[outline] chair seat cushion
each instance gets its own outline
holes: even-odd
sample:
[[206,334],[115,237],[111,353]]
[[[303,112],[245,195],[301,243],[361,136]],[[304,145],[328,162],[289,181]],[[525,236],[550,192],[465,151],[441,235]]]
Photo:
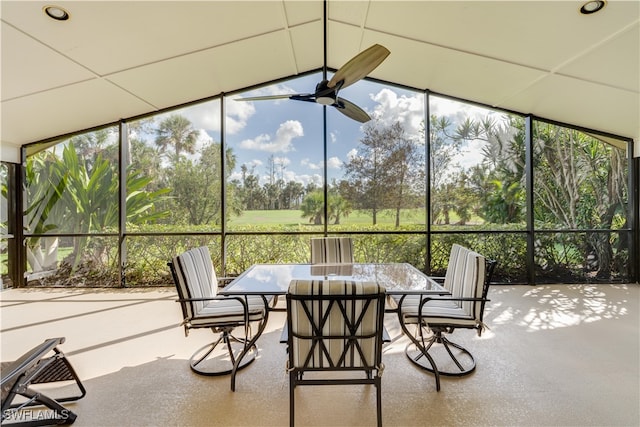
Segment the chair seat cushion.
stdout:
[[[440,308],[447,309],[452,309],[459,308],[461,304],[457,301],[453,301],[444,299],[437,299],[435,300],[430,300],[425,303],[422,310],[433,308],[434,309]],[[412,312],[417,312],[421,299],[426,298],[426,297],[419,295],[407,295],[402,302],[403,311]],[[396,305],[399,304],[401,297],[397,295],[393,295]]]
[[[244,311],[243,306],[236,298],[219,298],[206,302],[204,305],[193,317],[190,322],[193,326],[210,324],[213,319],[216,323],[244,323]],[[250,296],[246,299],[248,303],[249,321],[257,321],[262,319],[265,315],[266,306],[264,301],[261,296]],[[273,297],[267,297],[268,304]]]
[[[466,326],[471,326],[475,325],[475,321],[474,317],[461,307],[457,301],[443,299],[441,300],[430,300],[423,305],[422,312],[422,318],[423,322],[434,325],[439,324]],[[402,315],[405,323],[417,323],[418,319],[418,309],[421,297],[418,295],[409,295],[402,301]],[[399,301],[398,297],[395,301]]]

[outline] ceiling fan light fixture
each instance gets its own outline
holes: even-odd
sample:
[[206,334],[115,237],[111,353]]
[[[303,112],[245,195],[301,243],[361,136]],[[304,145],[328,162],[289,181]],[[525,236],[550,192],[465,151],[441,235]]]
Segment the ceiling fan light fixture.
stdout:
[[58,6],[52,5],[48,5],[44,7],[43,6],[43,10],[46,15],[55,20],[62,21],[67,21],[70,17],[69,13],[63,8]]
[[606,0],[592,0],[583,4],[581,8],[580,9],[580,13],[587,15],[595,13],[603,9],[606,5]]
[[323,105],[332,105],[335,103],[335,99],[331,97],[327,96],[321,96],[316,98],[316,102]]

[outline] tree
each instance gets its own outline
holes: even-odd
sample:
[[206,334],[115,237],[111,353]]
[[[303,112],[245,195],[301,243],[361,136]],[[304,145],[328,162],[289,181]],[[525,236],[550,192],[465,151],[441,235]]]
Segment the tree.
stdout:
[[425,177],[424,168],[424,144],[409,138],[401,124],[397,122],[388,129],[388,136],[393,142],[386,164],[387,168],[387,180],[386,184],[389,190],[387,195],[391,207],[395,208],[395,226],[399,228],[401,209],[423,205],[424,202],[419,197],[424,194]]
[[[522,119],[507,115],[498,120],[488,117],[479,120],[468,117],[456,126],[447,118],[431,117],[431,145],[432,209],[434,220],[440,215],[444,215],[444,223],[449,223],[451,210],[459,215],[461,225],[471,219],[472,212],[481,215],[486,221],[503,224],[523,221],[525,194],[525,149],[524,124]],[[480,163],[467,169],[463,168],[453,160],[462,152],[464,143],[474,141],[483,141],[481,150],[482,158]]]
[[[539,223],[553,227],[565,227],[571,229],[611,229],[616,215],[623,224],[626,220],[627,181],[624,153],[620,150],[579,131],[550,124],[546,125],[541,123],[535,130],[536,155],[535,218]],[[587,251],[584,255],[585,260],[592,255],[597,266],[597,277],[609,279],[614,258],[610,233],[587,233]]]
[[[457,166],[454,162],[455,157],[460,151],[463,139],[457,136],[451,129],[452,124],[451,120],[445,117],[438,117],[432,114],[430,124],[430,155],[429,166],[431,177],[432,188],[435,190],[439,189],[448,176],[448,171]],[[423,125],[422,130],[425,131]]]
[[281,194],[282,198],[282,208],[287,209],[298,208],[301,202],[302,198],[304,194],[304,187],[302,183],[291,180],[286,185],[283,189]]
[[[34,234],[45,234],[58,228],[56,217],[60,220],[65,209],[58,203],[66,187],[67,176],[58,176],[55,164],[58,160],[51,152],[46,151],[30,158],[26,165],[25,171],[27,199],[29,205],[25,211],[25,215],[28,230]],[[33,272],[37,272],[54,269],[57,265],[57,261],[59,238],[55,236],[29,238],[27,245],[27,261]]]
[[[480,166],[484,171],[484,183],[476,182],[475,193],[482,202],[479,212],[487,221],[502,224],[523,222],[524,218],[526,194],[525,189],[525,169],[526,161],[524,123],[522,119],[511,116],[506,116],[506,120],[499,124],[486,120],[482,125],[483,132],[479,132],[485,141],[482,150],[483,160]],[[475,172],[475,178],[481,175]]]
[[452,128],[453,124],[449,118],[432,115],[430,123],[430,154],[429,165],[431,184],[431,212],[432,216],[431,221],[434,223],[439,222],[441,215],[445,224],[449,224],[450,220],[450,211],[454,208],[453,203],[452,195],[454,179],[450,170],[460,167],[455,161],[456,156],[460,151],[463,139],[458,136]]
[[175,154],[175,162],[177,162],[181,153],[185,152],[191,154],[195,153],[195,146],[199,132],[193,129],[190,121],[185,117],[178,114],[172,114],[161,122],[159,126],[156,130],[156,138],[155,142],[161,153],[165,153],[172,146]]
[[244,163],[241,167],[242,178],[239,196],[243,209],[250,210],[257,210],[263,208],[266,203],[266,196],[263,189],[260,187],[259,178],[254,172],[254,168],[249,169]]
[[396,226],[399,226],[400,209],[411,206],[411,200],[420,193],[424,182],[424,168],[423,157],[420,150],[420,145],[408,137],[399,122],[387,127],[382,126],[375,122],[369,122],[364,127],[364,135],[358,148],[358,153],[350,159],[344,165],[346,180],[351,188],[349,192],[358,208],[372,211],[373,225],[377,225],[377,215],[382,209],[389,208],[395,209],[396,215]]
[[328,195],[328,217],[334,220],[334,224],[340,224],[341,217],[348,217],[352,210],[351,206],[348,200],[344,198],[335,191],[331,191]]
[[[91,246],[88,234],[108,232],[117,229],[120,216],[119,204],[117,198],[119,187],[117,176],[117,165],[107,159],[103,159],[100,153],[87,159],[79,157],[75,147],[75,137],[64,146],[61,158],[48,150],[28,158],[26,179],[29,206],[25,211],[33,234],[42,234],[56,229],[64,232],[80,234],[73,239],[74,249],[70,263],[73,271],[83,262],[89,260],[106,262],[108,255],[108,247],[99,239],[93,239]],[[128,221],[139,223],[157,220],[166,213],[155,210],[155,204],[168,190],[149,192],[144,190],[151,179],[140,175],[130,170],[127,175],[127,194],[125,207]],[[28,259],[33,271],[52,267],[56,260],[57,237],[44,237],[45,247],[52,257],[44,259],[40,252],[40,237],[31,240]]]
[[303,200],[301,206],[302,213],[302,217],[308,217],[310,222],[316,225],[321,225],[324,213],[324,195],[322,190],[316,190],[306,195]]
[[[173,196],[180,211],[185,212],[188,223],[193,225],[210,224],[219,224],[221,220],[222,198],[220,148],[220,143],[212,143],[203,147],[200,151],[199,159],[193,160],[182,157],[175,165],[173,177]],[[226,150],[227,175],[235,168],[235,157],[230,149]],[[232,209],[234,213],[239,214],[241,209],[232,197],[227,197],[227,207]]]

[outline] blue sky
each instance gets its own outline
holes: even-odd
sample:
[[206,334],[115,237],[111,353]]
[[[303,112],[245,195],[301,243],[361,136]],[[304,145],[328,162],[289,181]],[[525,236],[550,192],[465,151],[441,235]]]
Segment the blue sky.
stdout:
[[[305,183],[313,181],[321,185],[323,170],[323,107],[318,104],[284,99],[248,102],[228,101],[227,106],[229,115],[234,115],[237,108],[239,117],[247,117],[245,109],[250,110],[251,114],[247,126],[228,136],[227,142],[237,156],[238,164],[256,165],[256,172],[262,174],[268,173],[266,161],[271,155],[284,166],[283,176],[287,182],[290,178]],[[382,117],[389,119],[393,116],[414,116],[405,120],[415,128],[406,130],[416,133],[420,121],[417,117],[423,115],[423,95],[397,90],[394,94],[384,93],[384,86],[362,80],[340,92],[340,96],[358,105],[374,117]],[[362,135],[362,124],[347,117],[332,107],[327,107],[327,120],[329,132],[327,136],[328,150],[327,154],[329,179],[342,176],[342,164],[357,153],[357,147]],[[318,73],[281,84],[242,94],[238,97],[249,96],[313,92],[322,75]],[[414,108],[416,104],[420,105],[419,109]],[[408,105],[414,106],[413,110]]]
[[[276,164],[280,165],[279,174],[285,181],[294,180],[306,184],[312,181],[321,186],[323,173],[323,107],[318,104],[286,99],[236,102],[233,98],[279,94],[312,93],[323,75],[318,73],[247,92],[228,98],[225,107],[227,118],[225,125],[228,146],[232,148],[237,160],[237,165],[232,178],[240,178],[240,165],[245,164],[262,178],[262,183],[266,182],[268,174],[268,160],[272,155]],[[424,94],[362,80],[342,90],[339,95],[361,107],[381,125],[390,125],[398,120],[409,134],[418,137],[424,115]],[[339,178],[343,175],[342,166],[351,156],[356,155],[359,142],[363,135],[362,124],[348,118],[332,107],[327,107],[328,140],[328,179]],[[219,103],[214,101],[180,110],[201,133],[200,144],[220,140]],[[474,116],[485,115],[488,111],[465,104],[441,99],[431,104],[431,113],[448,116],[455,120],[470,114]],[[468,153],[478,152],[481,141],[469,143]],[[460,157],[461,163],[477,163],[477,156],[467,156]]]

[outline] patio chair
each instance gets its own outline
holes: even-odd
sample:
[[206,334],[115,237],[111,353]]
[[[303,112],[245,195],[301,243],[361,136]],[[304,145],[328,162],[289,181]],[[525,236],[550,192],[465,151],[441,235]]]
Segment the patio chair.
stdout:
[[374,282],[359,282],[339,280],[292,280],[287,296],[287,337],[288,353],[287,370],[289,374],[290,406],[290,426],[295,425],[295,387],[303,385],[345,385],[372,384],[376,387],[377,425],[382,426],[381,379],[384,367],[382,363],[383,328],[385,296],[385,289]]
[[353,248],[353,243],[351,237],[323,237],[321,238],[311,238],[311,264],[344,263],[354,263]]
[[[190,358],[190,367],[195,373],[209,376],[231,374],[231,390],[235,392],[235,379],[237,371],[245,367],[255,359],[258,350],[255,342],[265,328],[269,312],[268,307],[271,297],[258,295],[248,296],[222,296],[217,294],[218,283],[208,248],[204,246],[189,250],[173,258],[169,265],[177,291],[183,314],[183,326],[187,337],[190,329],[208,328],[218,335],[217,339],[196,351]],[[252,335],[252,324],[256,325],[258,331]],[[240,332],[240,336],[232,335],[235,330]]]
[[[466,348],[449,340],[445,335],[453,333],[457,329],[476,329],[479,337],[485,327],[483,320],[484,310],[491,278],[496,262],[491,260],[487,260],[482,255],[460,246],[453,248],[445,279],[445,286],[451,292],[451,296],[407,295],[397,298],[398,314],[403,331],[411,340],[405,351],[411,361],[422,368],[435,374],[437,391],[440,389],[440,375],[451,376],[462,376],[474,372],[476,365],[475,358]],[[417,327],[414,335],[406,327],[411,324]]]
[[[14,362],[3,362],[1,366],[1,393],[2,425],[11,426],[31,426],[61,424],[72,424],[78,416],[61,403],[77,400],[85,396],[86,391],[75,371],[68,360],[58,346],[66,341],[64,337],[48,339],[24,354]],[[24,408],[41,405],[49,409],[41,412],[24,412]],[[57,383],[61,388],[51,388],[49,383]],[[39,385],[48,384],[46,388]],[[70,393],[74,388],[76,393]],[[61,394],[62,398],[55,395]]]

